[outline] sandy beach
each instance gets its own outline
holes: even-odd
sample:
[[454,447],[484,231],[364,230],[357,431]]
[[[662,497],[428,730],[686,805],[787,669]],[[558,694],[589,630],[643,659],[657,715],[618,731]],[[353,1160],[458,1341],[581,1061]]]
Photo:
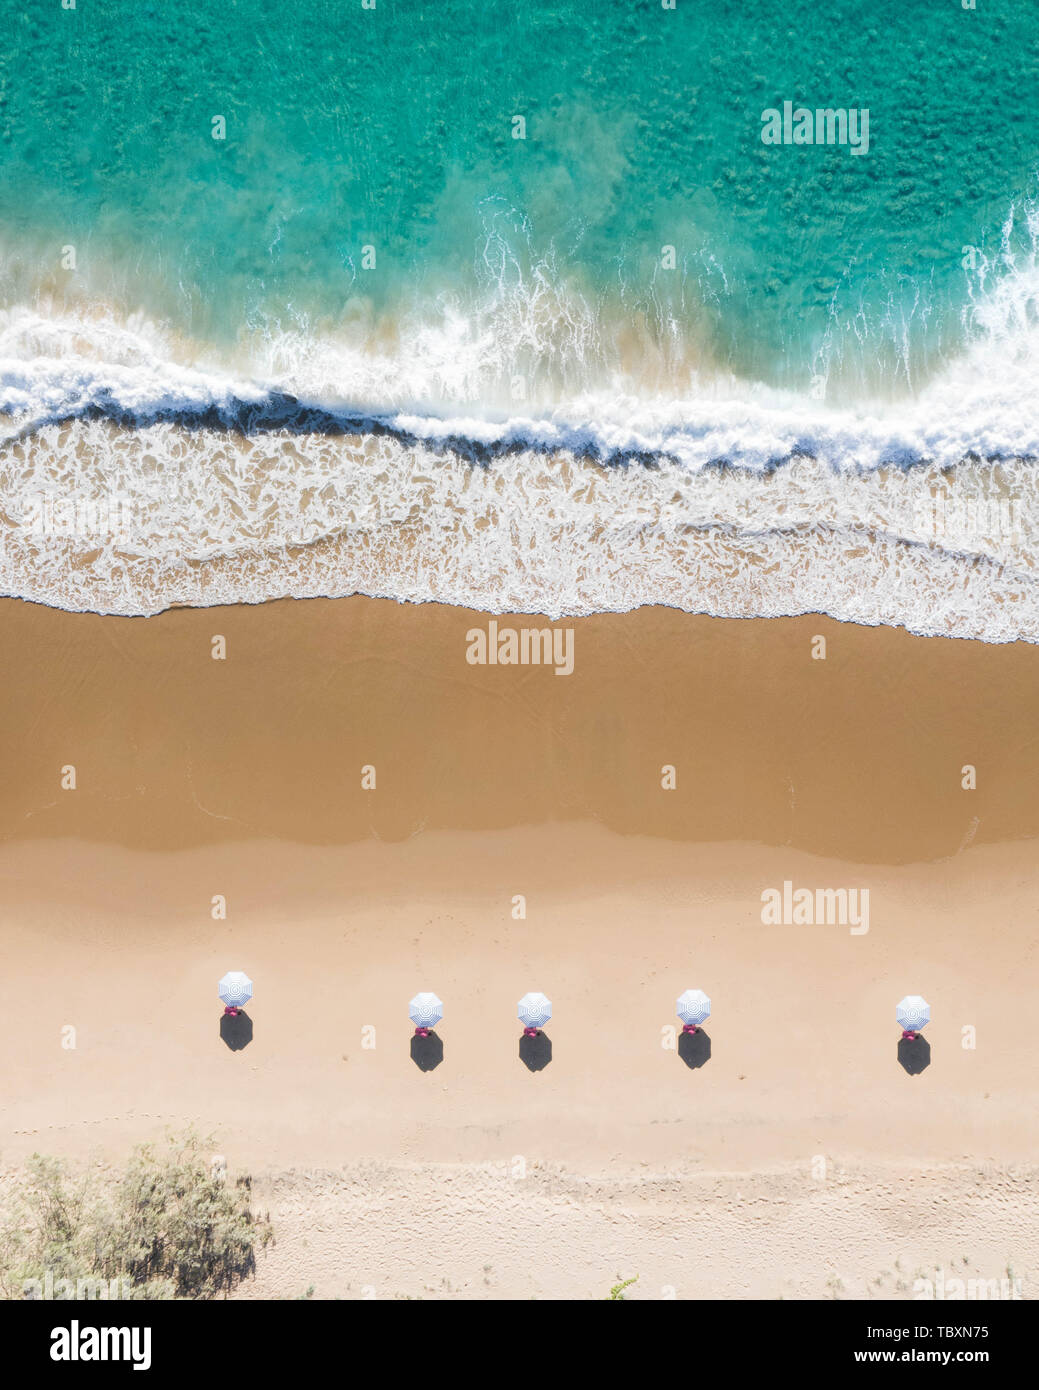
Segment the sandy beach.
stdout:
[[[914,1280],[937,1266],[999,1280],[1010,1267],[1029,1298],[1039,1277],[1033,1008],[1039,921],[1039,744],[1030,719],[1039,695],[1039,649],[912,636],[814,618],[724,622],[658,608],[556,624],[573,630],[574,669],[469,665],[466,635],[491,619],[465,610],[360,599],[170,612],[154,619],[106,618],[0,603],[4,649],[0,872],[7,953],[0,985],[0,1037],[8,1063],[0,1103],[4,1174],[34,1151],[108,1159],[168,1128],[200,1127],[234,1170],[251,1172],[277,1235],[243,1296],[392,1297],[605,1297],[616,1277],[640,1276],[628,1297],[913,1297]],[[860,923],[763,922],[762,893],[784,887],[855,891],[868,908]],[[421,988],[445,1000],[441,1061],[429,1071],[415,1064],[406,1001]],[[256,982],[247,1046],[224,1042],[215,980],[237,967]],[[515,1000],[542,989],[555,1004],[537,1071],[521,1060]],[[900,1049],[894,1002],[919,991],[933,1006],[926,1067]],[[688,986],[710,993],[714,1012],[692,1053],[676,1048],[674,998]]]
[[[214,1367],[326,1374],[326,1300],[706,1301],[719,1316],[694,1367],[839,1370],[853,1363],[1010,1365],[1019,1310],[916,1316],[902,1302],[1039,1299],[1039,126],[1021,102],[1039,76],[1039,5],[1012,0],[893,6],[743,4],[300,0],[286,25],[269,2],[50,4],[13,13],[0,65],[0,1299],[25,1365],[112,1361],[180,1380]],[[120,1307],[104,1324],[82,1311],[97,1291]]]

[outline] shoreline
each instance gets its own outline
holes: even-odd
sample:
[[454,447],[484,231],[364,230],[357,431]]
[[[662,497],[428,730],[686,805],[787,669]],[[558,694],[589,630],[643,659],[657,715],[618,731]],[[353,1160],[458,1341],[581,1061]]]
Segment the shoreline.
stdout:
[[84,417],[30,431],[4,448],[10,475],[0,527],[0,590],[68,612],[158,617],[177,605],[201,608],[287,601],[354,601],[359,594],[491,612],[591,618],[668,606],[682,614],[739,618],[827,613],[841,623],[900,626],[919,635],[966,636],[992,644],[1039,643],[1039,596],[1031,541],[1039,523],[1036,467],[1020,458],[963,461],[955,468],[834,466],[784,449],[785,464],[759,470],[693,465],[667,444],[608,465],[583,451],[513,449],[485,466],[483,445],[411,443],[382,431],[329,435],[292,428],[185,428],[163,421],[124,431],[107,419]]

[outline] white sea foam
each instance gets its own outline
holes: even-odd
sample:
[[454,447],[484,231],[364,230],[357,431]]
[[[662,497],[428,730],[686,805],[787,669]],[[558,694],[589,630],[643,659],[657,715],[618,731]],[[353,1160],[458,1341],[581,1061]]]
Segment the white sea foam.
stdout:
[[738,616],[824,611],[841,618],[990,640],[1039,639],[1039,578],[1035,563],[1039,493],[1031,465],[965,463],[950,476],[933,467],[840,472],[803,457],[768,475],[738,470],[694,470],[668,459],[651,468],[606,466],[563,454],[517,451],[484,466],[387,435],[336,436],[279,431],[255,437],[160,422],[128,431],[102,419],[44,426],[3,451],[2,590],[73,610],[147,614],[177,602],[195,605],[363,592],[416,601],[437,600],[489,610],[578,614],[664,603],[695,611]]
[[[981,265],[967,315],[964,351],[912,397],[839,409],[803,395],[688,369],[671,395],[621,363],[591,307],[546,284],[497,295],[480,315],[445,301],[387,335],[369,323],[339,333],[261,335],[241,344],[231,373],[144,320],[22,309],[0,318],[0,589],[73,610],[148,614],[174,603],[205,604],[359,592],[509,611],[579,614],[662,602],[693,611],[745,616],[824,611],[845,619],[997,641],[1039,639],[1039,497],[1034,457],[1039,457],[1039,276],[1034,255],[1016,261],[1007,239],[1001,266]],[[517,377],[530,389],[527,402],[509,401]]]

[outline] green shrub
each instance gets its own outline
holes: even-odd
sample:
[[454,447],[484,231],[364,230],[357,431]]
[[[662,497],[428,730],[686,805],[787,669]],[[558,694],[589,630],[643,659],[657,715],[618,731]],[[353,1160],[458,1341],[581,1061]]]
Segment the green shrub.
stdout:
[[64,1162],[34,1154],[0,1221],[0,1294],[9,1299],[39,1295],[39,1288],[69,1280],[74,1298],[81,1280],[91,1296],[139,1299],[209,1299],[228,1292],[255,1269],[255,1249],[270,1240],[269,1223],[251,1212],[249,1178],[230,1183],[211,1168],[202,1150],[209,1144],[193,1133],[171,1138],[159,1152],[150,1144],[137,1147],[122,1171],[71,1176]]

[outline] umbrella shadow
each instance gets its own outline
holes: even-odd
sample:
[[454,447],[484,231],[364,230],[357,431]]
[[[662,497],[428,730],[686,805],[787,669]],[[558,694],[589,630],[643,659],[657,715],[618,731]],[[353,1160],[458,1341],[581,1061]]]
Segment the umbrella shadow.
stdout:
[[679,1035],[677,1050],[679,1056],[689,1069],[697,1069],[702,1067],[710,1060],[712,1048],[711,1039],[702,1027],[698,1027],[696,1033],[687,1033],[683,1032]]
[[539,1030],[535,1036],[522,1035],[519,1041],[519,1057],[529,1071],[534,1072],[542,1070],[548,1066],[552,1060],[553,1051],[551,1039],[543,1032]]
[[410,1053],[412,1061],[423,1072],[431,1072],[442,1063],[444,1055],[443,1041],[433,1030],[425,1037],[415,1034],[410,1039]]
[[897,1053],[898,1062],[909,1075],[917,1075],[921,1073],[930,1065],[931,1057],[931,1048],[927,1040],[920,1034],[914,1039],[900,1039],[898,1044]]
[[243,1010],[237,1016],[225,1015],[221,1016],[219,1032],[221,1038],[227,1047],[233,1051],[241,1051],[250,1044],[253,1038],[253,1023],[251,1019]]

